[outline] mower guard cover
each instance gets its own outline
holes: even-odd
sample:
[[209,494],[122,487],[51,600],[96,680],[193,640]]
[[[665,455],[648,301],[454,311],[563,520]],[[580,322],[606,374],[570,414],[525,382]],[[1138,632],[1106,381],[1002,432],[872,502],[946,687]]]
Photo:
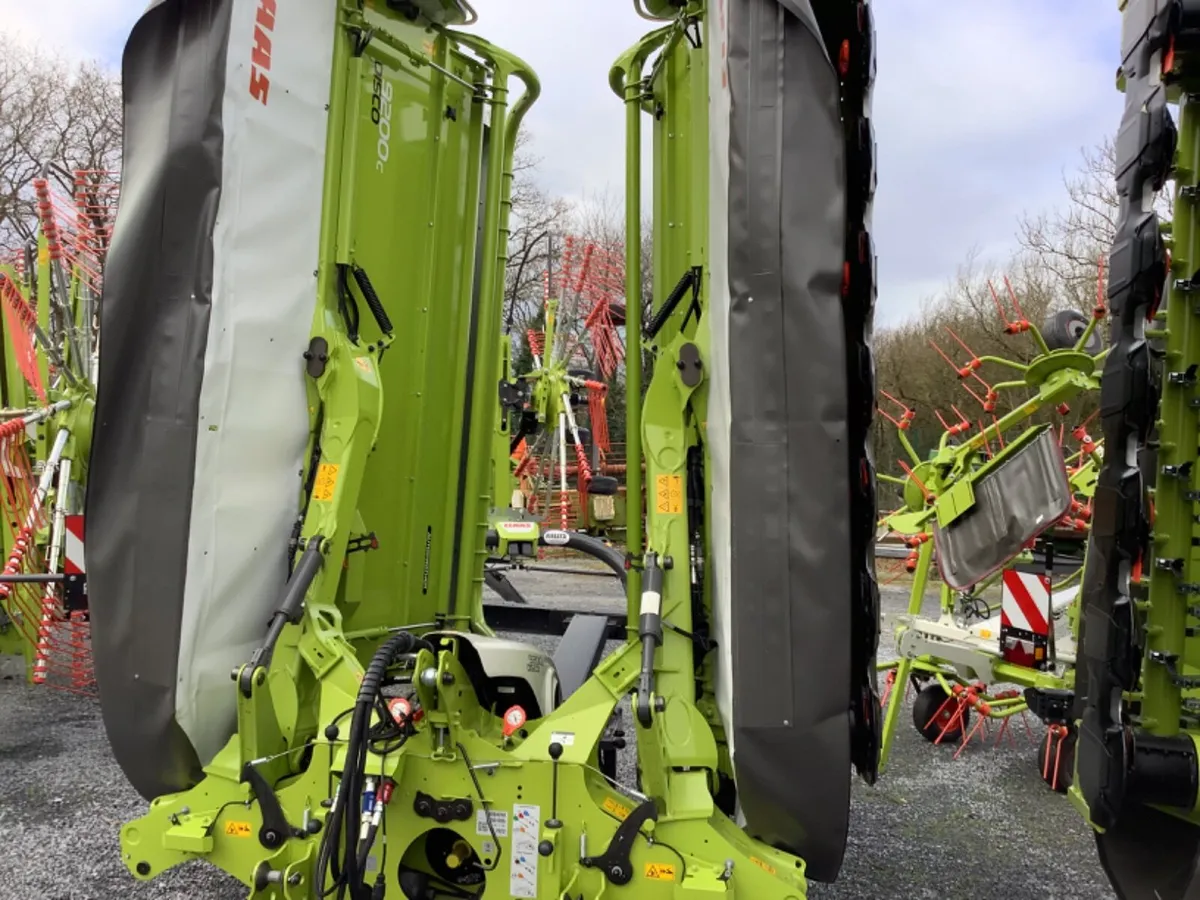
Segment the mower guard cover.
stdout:
[[946,584],[957,590],[965,590],[997,570],[1019,553],[1026,544],[1068,512],[1071,506],[1072,494],[1060,446],[1054,431],[1047,426],[1039,434],[993,469],[973,483],[974,505],[945,527],[935,525],[934,536],[939,569]]
[[293,4],[273,22],[269,73],[255,65],[257,0],[162,0],[143,13],[126,44],[122,66],[125,121],[122,204],[109,257],[101,315],[106,343],[100,366],[87,522],[94,653],[104,721],[116,758],[137,790],[148,798],[189,787],[233,731],[236,712],[229,672],[245,662],[261,639],[287,576],[285,548],[298,508],[309,423],[302,364],[313,321],[335,9],[331,2]]
[[[873,486],[863,529],[855,525],[852,502],[865,441],[854,447],[852,422],[863,395],[870,410],[871,379],[864,328],[848,342],[842,291],[847,223],[847,156],[839,99],[839,82],[809,0],[742,0],[710,6],[710,87],[710,299],[712,338],[708,427],[713,513],[714,620],[719,654],[717,694],[731,750],[741,814],[749,834],[804,857],[810,877],[828,881],[837,876],[847,836],[852,749],[851,697],[874,686],[874,628],[870,603],[859,604],[859,587],[872,597],[873,577],[857,580],[852,571],[873,572]],[[868,649],[857,655],[856,640]]]

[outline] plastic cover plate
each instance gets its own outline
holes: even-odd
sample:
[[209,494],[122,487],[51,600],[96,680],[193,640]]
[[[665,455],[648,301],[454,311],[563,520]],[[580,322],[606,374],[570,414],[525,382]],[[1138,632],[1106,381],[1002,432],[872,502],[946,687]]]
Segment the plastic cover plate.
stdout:
[[1025,545],[1069,511],[1072,495],[1060,447],[1053,429],[1045,428],[1038,436],[973,485],[975,502],[969,510],[945,527],[935,527],[934,535],[938,564],[943,580],[955,590],[964,590],[994,572],[1019,553]]

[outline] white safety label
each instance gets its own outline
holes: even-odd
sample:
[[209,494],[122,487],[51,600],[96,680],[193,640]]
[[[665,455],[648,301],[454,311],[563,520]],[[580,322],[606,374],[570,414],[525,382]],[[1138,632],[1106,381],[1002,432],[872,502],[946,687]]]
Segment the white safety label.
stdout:
[[483,810],[478,810],[476,816],[476,831],[479,836],[490,836],[493,830],[497,837],[508,837],[508,817],[506,812],[494,810],[490,812],[491,831],[488,827],[488,823]]
[[550,743],[558,743],[565,747],[573,746],[575,738],[574,733],[560,732],[551,732],[550,739]]
[[534,900],[537,896],[537,879],[539,859],[538,848],[540,829],[540,806],[515,804],[513,808],[513,836],[510,857],[510,896],[527,900]]

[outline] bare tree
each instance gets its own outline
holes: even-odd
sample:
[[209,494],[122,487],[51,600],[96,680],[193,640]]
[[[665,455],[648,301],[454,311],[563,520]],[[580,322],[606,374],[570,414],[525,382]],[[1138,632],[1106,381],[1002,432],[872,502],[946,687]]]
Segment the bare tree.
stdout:
[[551,247],[563,234],[570,209],[565,200],[553,197],[536,183],[536,172],[541,160],[531,151],[529,133],[521,130],[518,136],[513,172],[511,231],[509,235],[505,293],[505,328],[515,335],[523,335],[530,322],[537,317],[541,305],[543,273],[551,261]]
[[71,64],[23,44],[11,35],[0,35],[6,50],[0,58],[0,252],[11,251],[32,239],[36,231],[36,211],[31,184],[36,177],[50,177],[67,196],[75,195],[75,171],[112,172],[119,168],[121,144],[121,97],[118,80],[95,63]]
[[[1090,315],[1106,286],[1099,266],[1111,249],[1119,213],[1113,142],[1107,141],[1082,153],[1079,169],[1064,179],[1066,202],[1060,207],[1038,215],[1023,217],[1018,224],[1019,251],[1002,266],[987,266],[972,253],[947,288],[924,306],[920,315],[896,327],[879,330],[875,339],[878,387],[918,413],[907,434],[921,456],[934,448],[943,430],[938,412],[949,422],[958,421],[958,410],[977,428],[991,422],[975,395],[986,394],[985,385],[1013,379],[1012,371],[988,362],[964,379],[958,373],[974,357],[994,356],[1027,364],[1039,351],[1029,334],[1009,334],[1005,325],[1022,318],[1040,326],[1055,309],[1072,308]],[[904,456],[892,424],[882,415],[876,418],[875,449],[882,470],[899,473],[896,459]],[[1087,419],[1095,410],[1098,397],[1082,395],[1073,400],[1065,418],[1053,410],[1040,411],[1033,420],[1069,427]],[[995,414],[1000,415],[1031,396],[1031,390],[1005,389]],[[1169,200],[1160,207],[1160,215],[1171,216]],[[892,413],[891,402],[881,395],[881,408]]]
[[[1018,239],[1027,258],[1024,262],[1041,270],[1047,279],[1055,282],[1056,305],[1089,311],[1096,303],[1098,274],[1101,262],[1111,250],[1120,210],[1120,202],[1116,182],[1116,154],[1114,140],[1107,139],[1095,147],[1081,151],[1080,165],[1074,173],[1064,178],[1067,201],[1065,205],[1052,211],[1021,218],[1018,228]],[[1173,212],[1172,192],[1168,190],[1159,194],[1158,209],[1159,215],[1169,220]]]

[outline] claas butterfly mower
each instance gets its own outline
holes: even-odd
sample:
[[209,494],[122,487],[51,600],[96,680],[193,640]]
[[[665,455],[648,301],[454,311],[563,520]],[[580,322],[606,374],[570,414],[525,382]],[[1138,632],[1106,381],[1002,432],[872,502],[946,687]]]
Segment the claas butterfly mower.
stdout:
[[[109,257],[87,525],[94,650],[103,717],[117,761],[151,806],[120,831],[123,860],[139,880],[197,858],[226,870],[260,898],[803,898],[808,878],[834,879],[845,848],[852,767],[873,779],[878,739],[874,476],[866,445],[874,404],[868,331],[875,291],[869,223],[874,180],[869,98],[874,69],[870,6],[846,0],[645,1],[637,7],[655,28],[614,63],[609,82],[627,118],[626,297],[640,297],[642,196],[654,204],[653,308],[629,329],[627,497],[646,508],[628,515],[627,620],[620,648],[602,659],[604,633],[567,633],[555,655],[493,633],[481,602],[486,561],[531,533],[511,504],[501,303],[515,138],[540,84],[523,61],[469,31],[475,11],[453,0],[160,0],[136,24],[123,55],[126,154],[121,209]],[[614,711],[628,703],[638,774],[621,779],[603,742]],[[653,183],[642,191],[642,142],[653,147]],[[655,362],[644,385],[641,347]]]

